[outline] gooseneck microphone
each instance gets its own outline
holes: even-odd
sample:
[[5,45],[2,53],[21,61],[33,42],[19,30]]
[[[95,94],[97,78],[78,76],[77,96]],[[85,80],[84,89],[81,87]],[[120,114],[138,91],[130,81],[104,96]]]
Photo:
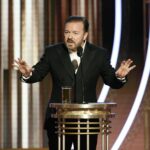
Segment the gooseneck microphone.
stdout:
[[[74,89],[73,92],[74,90],[73,98],[74,96],[74,101],[72,102],[76,102],[76,76],[74,72],[74,81],[75,79],[74,84]],[[74,70],[75,72],[78,67],[78,63],[76,59],[74,59],[73,61],[72,59],[73,68],[74,66]]]
[[83,49],[80,45],[77,49],[77,54],[80,58],[81,71],[81,75],[82,89],[82,103],[87,103],[85,102],[84,91],[85,93],[84,84],[83,71],[82,57],[83,55]]
[[72,63],[75,71],[78,67],[78,63],[76,59],[72,60]]

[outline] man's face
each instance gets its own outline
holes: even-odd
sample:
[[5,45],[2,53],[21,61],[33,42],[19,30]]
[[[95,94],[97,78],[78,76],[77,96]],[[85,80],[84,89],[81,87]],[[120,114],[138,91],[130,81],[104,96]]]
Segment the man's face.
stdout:
[[77,49],[77,47],[82,46],[83,46],[85,40],[86,40],[88,33],[84,31],[84,27],[83,23],[79,21],[74,21],[76,22],[70,22],[65,24],[64,36],[64,40],[67,47],[69,49],[73,51],[76,51]]

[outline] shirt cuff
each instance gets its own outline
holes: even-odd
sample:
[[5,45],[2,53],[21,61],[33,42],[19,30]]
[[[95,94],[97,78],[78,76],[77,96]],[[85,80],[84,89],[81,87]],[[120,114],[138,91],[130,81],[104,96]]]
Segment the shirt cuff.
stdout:
[[126,77],[121,78],[119,77],[116,78],[121,81],[123,83],[127,82],[126,81]]
[[22,75],[21,79],[22,77],[22,81],[28,80],[32,75],[32,71],[28,77],[26,77]]

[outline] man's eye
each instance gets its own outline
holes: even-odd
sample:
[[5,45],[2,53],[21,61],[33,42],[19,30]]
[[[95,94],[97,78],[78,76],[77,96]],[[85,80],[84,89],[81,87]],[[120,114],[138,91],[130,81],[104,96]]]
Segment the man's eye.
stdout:
[[76,35],[80,33],[76,32],[74,32],[75,35],[76,33]]
[[67,34],[70,32],[66,31],[63,33]]

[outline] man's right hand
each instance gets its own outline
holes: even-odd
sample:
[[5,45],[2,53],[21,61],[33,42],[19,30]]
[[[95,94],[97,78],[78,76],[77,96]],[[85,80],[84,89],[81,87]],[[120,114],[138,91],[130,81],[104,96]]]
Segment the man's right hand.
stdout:
[[13,66],[19,70],[24,77],[30,77],[32,70],[33,70],[32,67],[31,67],[23,60],[19,58],[16,60],[14,60],[14,62]]

